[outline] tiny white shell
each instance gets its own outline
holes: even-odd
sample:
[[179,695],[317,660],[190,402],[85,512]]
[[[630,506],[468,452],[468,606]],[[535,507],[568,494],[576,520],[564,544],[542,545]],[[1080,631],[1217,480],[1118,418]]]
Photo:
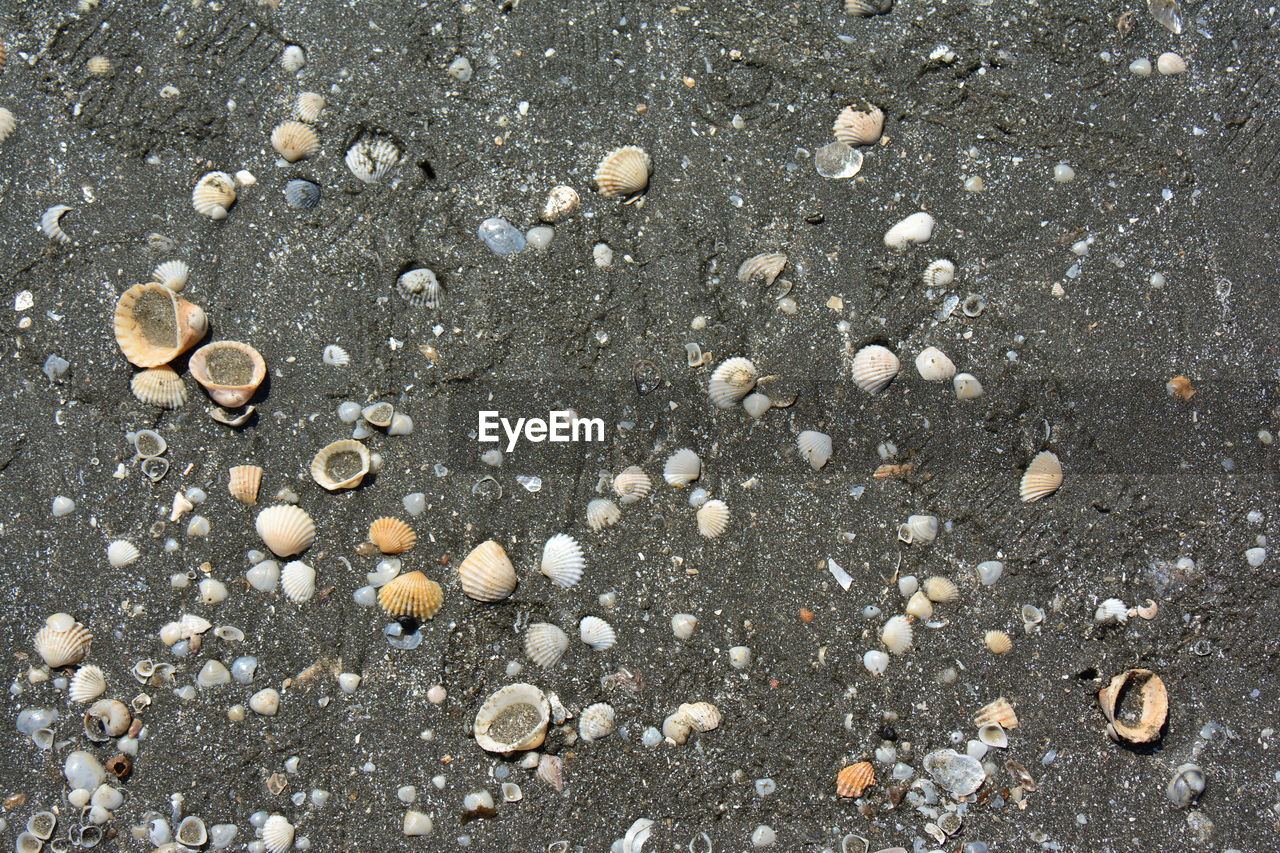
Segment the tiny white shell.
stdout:
[[579,735],[583,741],[590,742],[606,737],[614,731],[616,723],[616,714],[612,706],[603,702],[590,705],[582,711],[579,723]]
[[63,205],[56,205],[47,209],[41,218],[41,230],[50,239],[64,244],[70,243],[71,239],[60,226],[60,219],[73,208]]
[[851,370],[852,379],[856,386],[867,393],[876,393],[882,390],[890,383],[900,370],[900,360],[892,351],[883,346],[874,344],[863,347],[854,357]]
[[743,407],[749,416],[755,419],[759,419],[773,407],[772,400],[766,395],[758,391],[747,395],[742,402]]
[[261,829],[263,843],[268,853],[285,853],[293,844],[295,832],[294,826],[285,818],[278,814],[272,814],[264,823]]
[[586,565],[582,549],[578,542],[572,537],[566,534],[555,534],[545,543],[540,564],[540,571],[556,585],[565,589],[572,587],[580,580]]
[[913,629],[909,617],[902,614],[889,619],[882,628],[880,636],[881,641],[890,652],[896,655],[902,655],[911,647],[913,640]]
[[1124,601],[1114,598],[1110,598],[1103,601],[1095,610],[1094,621],[1099,624],[1122,624],[1126,622],[1128,617],[1128,608]]
[[913,515],[908,517],[907,521],[898,527],[898,537],[901,541],[911,544],[927,544],[933,542],[937,535],[939,525],[936,516],[926,515]]
[[675,452],[666,462],[663,473],[665,481],[670,485],[680,488],[698,479],[702,472],[702,463],[697,453],[691,449],[683,448]]
[[1019,489],[1020,499],[1024,502],[1035,502],[1055,492],[1063,483],[1063,471],[1059,458],[1051,451],[1042,451],[1034,457],[1022,476]]
[[863,663],[868,672],[877,677],[882,676],[887,669],[890,659],[886,653],[878,650],[868,650],[863,657]]
[[548,668],[555,665],[560,659],[569,646],[569,636],[555,624],[539,622],[530,625],[526,631],[524,645],[527,656],[538,666]]
[[68,686],[68,697],[75,703],[88,703],[104,693],[106,689],[106,681],[104,673],[99,667],[92,665],[79,667]]
[[797,447],[801,455],[811,466],[815,470],[821,469],[832,455],[832,440],[830,436],[818,431],[807,430],[801,432],[797,437]]
[[282,566],[280,582],[282,590],[287,598],[294,603],[302,604],[310,600],[315,592],[316,573],[314,569],[301,561],[292,561]]
[[637,502],[647,496],[652,488],[652,482],[648,475],[638,466],[629,466],[615,476],[612,482],[612,487],[615,493],[619,498],[619,502],[624,505]]
[[952,283],[955,277],[955,266],[953,262],[947,259],[937,259],[930,263],[923,272],[922,281],[928,287],[944,288]]
[[699,532],[704,538],[716,538],[722,535],[727,528],[730,518],[730,511],[727,505],[721,500],[716,499],[705,502],[697,511],[697,520]]
[[930,346],[921,351],[915,360],[915,366],[922,379],[931,382],[940,382],[952,379],[955,375],[956,369],[952,360],[941,351],[935,347]]
[[756,279],[761,279],[766,286],[772,285],[784,269],[788,259],[785,254],[775,252],[758,254],[744,261],[737,270],[737,278],[740,283],[748,284]]
[[404,272],[397,278],[396,287],[398,294],[412,305],[434,310],[442,303],[443,289],[434,271],[424,266]]
[[1000,748],[1007,748],[1008,744],[1008,737],[1004,728],[996,722],[984,724],[978,728],[978,740],[989,747]]
[[336,344],[330,344],[325,347],[322,354],[322,359],[325,364],[336,367],[347,366],[350,362],[350,357],[347,351],[342,347]]
[[621,512],[619,508],[611,499],[596,499],[589,502],[586,511],[586,519],[588,524],[595,533],[603,529],[617,524],[621,517]]
[[956,397],[961,400],[975,399],[985,393],[982,384],[975,376],[969,373],[958,373],[953,380],[953,386]]
[[152,275],[153,280],[176,292],[180,292],[184,290],[188,280],[190,270],[188,265],[183,260],[170,260],[160,264],[153,270]]
[[935,220],[929,213],[921,211],[906,217],[891,227],[884,235],[884,243],[887,248],[895,250],[904,250],[909,245],[929,242],[935,225]]
[[197,213],[215,220],[225,219],[237,196],[234,178],[223,171],[214,171],[206,174],[196,183],[192,193],[192,204]]
[[740,401],[754,388],[759,376],[757,368],[749,359],[742,357],[735,357],[726,360],[714,369],[709,382],[708,391],[711,401],[716,407],[726,409],[732,407]]
[[580,640],[594,650],[601,651],[611,648],[616,642],[616,633],[610,624],[601,618],[594,616],[586,616],[580,621],[579,628]]
[[138,548],[127,540],[120,539],[110,543],[107,550],[108,563],[116,569],[130,564],[139,558],[140,552]]

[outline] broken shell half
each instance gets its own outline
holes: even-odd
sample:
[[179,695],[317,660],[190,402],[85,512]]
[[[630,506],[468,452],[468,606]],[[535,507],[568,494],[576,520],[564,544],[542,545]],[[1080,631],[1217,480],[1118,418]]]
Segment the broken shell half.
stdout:
[[166,364],[199,340],[207,332],[207,318],[202,308],[185,300],[163,285],[155,282],[133,286],[124,292],[118,300],[114,316],[114,332],[117,343],[127,359],[136,366],[148,368]]
[[443,591],[439,584],[428,578],[419,570],[400,575],[382,587],[378,595],[379,606],[392,617],[410,616],[421,621],[430,620],[440,610],[443,600]]
[[837,773],[836,786],[837,792],[840,797],[855,798],[859,796],[875,782],[874,766],[869,762],[863,761],[845,767]]
[[36,651],[48,666],[54,669],[79,663],[88,653],[92,642],[93,636],[87,628],[72,617],[64,613],[58,613],[49,617],[34,639],[34,646]]
[[309,514],[301,508],[290,504],[281,504],[266,508],[258,514],[255,525],[258,534],[271,551],[277,556],[286,557],[299,554],[311,545],[315,537],[315,525]]
[[737,278],[742,283],[747,284],[757,279],[761,279],[766,286],[772,285],[785,267],[788,259],[785,254],[775,252],[758,254],[744,261],[737,270]]
[[195,211],[214,220],[226,219],[230,208],[236,201],[235,181],[233,177],[222,171],[214,171],[206,174],[196,183],[192,195],[192,203]]
[[626,198],[643,191],[647,188],[652,170],[651,158],[644,150],[636,146],[625,146],[607,153],[597,167],[594,178],[600,194],[608,198]]
[[228,489],[231,495],[243,504],[251,506],[256,503],[263,473],[263,469],[259,466],[253,465],[242,465],[230,468],[229,473]]
[[[1167,719],[1168,709],[1167,692],[1161,678],[1152,671],[1145,669],[1131,669],[1113,677],[1108,685],[1098,693],[1099,704],[1108,722],[1107,733],[1114,740],[1135,743],[1147,743],[1157,740]],[[1124,696],[1131,691],[1136,691],[1141,705],[1137,720],[1133,722],[1126,721],[1120,714]]]
[[1006,730],[1018,727],[1019,722],[1012,704],[1006,698],[1001,697],[985,706],[973,717],[973,724],[980,727],[994,722]]
[[369,530],[369,539],[383,554],[398,554],[411,550],[416,543],[416,533],[408,524],[399,519],[391,517],[382,517],[371,523]]
[[489,696],[476,714],[473,730],[477,744],[487,752],[501,753],[533,749],[543,744],[550,717],[550,705],[544,693],[535,686],[525,683],[516,683],[502,688]]
[[837,140],[851,146],[871,145],[878,141],[882,135],[884,123],[884,112],[874,105],[867,111],[856,110],[851,106],[845,108],[838,116],[833,126],[834,134]]
[[900,371],[900,360],[892,351],[883,346],[874,344],[861,348],[854,357],[851,370],[853,381],[858,388],[868,393],[876,393],[884,389]]
[[201,347],[192,354],[189,365],[192,376],[204,387],[211,398],[220,405],[229,408],[237,408],[246,404],[266,377],[266,365],[260,353],[252,346],[236,341],[216,341]]
[[319,450],[311,463],[310,472],[313,480],[328,491],[356,488],[370,470],[371,458],[369,452],[363,444],[353,439],[344,439],[332,443]]
[[1000,748],[1007,748],[1008,744],[1008,737],[1003,727],[996,723],[987,723],[979,727],[978,732],[978,740],[982,743],[989,747]]
[[517,577],[513,566],[503,547],[495,541],[489,540],[475,547],[459,565],[458,572],[460,583],[465,594],[472,599],[485,602],[501,601],[511,595],[517,584]]
[[136,399],[144,403],[164,409],[173,409],[185,404],[187,397],[187,389],[180,376],[173,370],[166,366],[144,369],[133,376],[130,384],[131,390]]
[[1022,502],[1036,502],[1053,493],[1063,484],[1063,470],[1058,456],[1050,451],[1042,451],[1034,457],[1021,478],[1019,493]]
[[709,382],[708,391],[712,403],[718,408],[727,409],[733,407],[754,388],[760,374],[752,361],[743,357],[734,357],[722,362],[713,372]]

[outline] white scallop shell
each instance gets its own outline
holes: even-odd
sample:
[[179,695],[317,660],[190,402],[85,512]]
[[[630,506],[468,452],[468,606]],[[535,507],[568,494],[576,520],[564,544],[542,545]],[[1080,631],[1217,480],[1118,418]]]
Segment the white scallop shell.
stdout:
[[672,454],[665,464],[663,474],[665,480],[668,484],[680,488],[699,478],[702,472],[702,463],[697,453],[691,449],[683,448]]
[[928,265],[922,275],[922,281],[928,287],[935,287],[942,288],[951,284],[955,277],[955,266],[953,262],[945,258],[935,260]]
[[540,563],[540,571],[559,587],[567,589],[573,586],[580,580],[586,565],[582,549],[574,538],[566,534],[556,534],[549,538],[545,544]]
[[696,514],[699,532],[703,536],[707,538],[716,538],[722,535],[727,528],[730,518],[730,511],[727,505],[721,500],[715,499],[707,502],[700,507]]
[[884,123],[884,112],[873,104],[869,110],[857,110],[852,106],[844,108],[833,124],[833,131],[837,140],[851,146],[871,145],[878,141],[882,135]]
[[891,227],[884,235],[884,243],[886,247],[895,250],[903,250],[909,245],[928,242],[931,238],[935,223],[935,219],[929,213],[921,211],[906,217]]
[[753,389],[759,377],[759,373],[755,365],[749,359],[742,357],[735,357],[726,360],[716,367],[712,374],[709,382],[708,391],[711,401],[716,407],[726,409],[734,406]]
[[579,722],[579,736],[585,743],[605,738],[614,731],[616,726],[616,713],[611,705],[601,702],[589,706],[582,711]]
[[801,432],[797,437],[797,447],[802,457],[816,470],[821,469],[832,456],[832,440],[830,436],[818,431],[807,430]]
[[749,416],[756,419],[763,417],[773,406],[772,400],[766,395],[758,391],[747,395],[742,402],[743,407]]
[[621,512],[618,506],[611,499],[596,499],[589,502],[586,511],[586,519],[588,524],[595,533],[603,529],[615,525],[621,518]]
[[16,128],[17,122],[11,111],[5,108],[0,107],[0,143],[3,143],[12,133]]
[[513,566],[504,549],[497,541],[489,540],[475,547],[458,566],[458,576],[464,593],[472,599],[485,602],[501,601],[511,595],[517,584],[517,577]]
[[952,360],[941,351],[935,347],[930,346],[921,351],[915,359],[915,366],[922,379],[931,382],[940,382],[952,379],[955,375],[956,369]]
[[98,666],[88,665],[79,668],[71,680],[68,689],[68,697],[75,703],[89,703],[104,693],[107,685],[104,673]]
[[326,106],[326,101],[322,95],[312,92],[301,92],[298,97],[295,106],[295,115],[299,120],[309,123],[315,123]]
[[610,624],[601,618],[594,616],[586,616],[580,621],[579,628],[580,640],[594,650],[601,651],[611,648],[616,642],[616,633]]
[[313,597],[316,589],[316,572],[312,567],[300,561],[295,560],[285,564],[282,568],[280,582],[282,591],[289,600],[295,603],[300,604],[307,602]]
[[336,344],[330,344],[325,347],[322,353],[322,359],[324,363],[331,366],[340,367],[350,364],[350,357],[347,351],[342,347]]
[[855,386],[868,393],[876,393],[882,390],[890,383],[900,370],[900,360],[892,351],[883,346],[874,344],[861,348],[853,359],[851,373]]
[[973,375],[969,373],[958,373],[953,380],[953,387],[957,399],[965,400],[977,398],[984,393],[984,389],[980,381]]
[[626,198],[647,189],[652,168],[651,158],[644,150],[636,146],[625,146],[609,152],[600,162],[596,170],[594,179],[600,193],[607,198]]
[[273,553],[281,557],[293,556],[307,549],[315,539],[315,525],[310,515],[302,508],[289,504],[282,504],[265,508],[258,514],[255,525],[258,534]]
[[394,143],[386,139],[363,139],[351,146],[345,157],[345,162],[349,169],[357,178],[366,183],[375,183],[400,161],[401,153]]
[[544,668],[554,666],[560,659],[568,648],[570,640],[567,634],[555,624],[540,622],[530,625],[526,631],[524,645],[527,656],[537,665]]
[[286,121],[276,126],[271,134],[270,141],[273,148],[285,161],[293,163],[315,154],[320,148],[320,140],[314,129],[301,121]]
[[1094,621],[1099,624],[1107,624],[1111,623],[1122,624],[1126,622],[1128,617],[1128,608],[1124,601],[1114,598],[1109,598],[1100,603],[1094,613]]
[[263,843],[268,853],[285,853],[293,844],[295,832],[295,827],[285,818],[278,814],[272,814],[264,823],[261,829]]
[[304,50],[301,46],[291,44],[286,46],[281,55],[280,59],[282,67],[289,73],[295,73],[301,70],[306,64],[306,55]]
[[79,663],[89,652],[93,637],[87,628],[66,614],[59,613],[50,617],[34,639],[35,650],[50,668],[58,668]]
[[740,282],[746,284],[758,278],[767,286],[772,284],[784,269],[788,259],[785,254],[775,252],[758,254],[744,261],[737,270],[737,277]]
[[41,218],[41,230],[50,239],[64,244],[70,243],[71,239],[60,226],[60,219],[73,208],[63,205],[56,205],[47,209]]
[[226,218],[237,197],[234,178],[223,171],[214,171],[206,174],[196,183],[192,193],[192,204],[195,211],[216,221]]
[[107,553],[108,562],[112,567],[119,568],[130,564],[139,558],[140,552],[138,548],[127,540],[119,539],[108,544]]
[[880,636],[881,641],[890,652],[896,655],[902,655],[911,647],[913,639],[913,630],[909,616],[899,615],[891,618],[886,622],[881,631]]
[[887,669],[890,659],[886,653],[878,650],[868,650],[863,657],[863,663],[868,672],[877,677],[882,676]]
[[613,478],[612,487],[614,491],[619,497],[619,502],[625,505],[639,501],[648,495],[652,488],[652,482],[648,475],[638,466],[629,466]]
[[1055,492],[1063,483],[1063,471],[1059,458],[1051,451],[1042,451],[1034,457],[1022,476],[1020,484],[1020,499],[1024,502],[1035,502]]
[[152,275],[153,280],[176,292],[180,292],[184,290],[188,280],[190,270],[188,265],[183,260],[170,260],[160,264],[153,270]]

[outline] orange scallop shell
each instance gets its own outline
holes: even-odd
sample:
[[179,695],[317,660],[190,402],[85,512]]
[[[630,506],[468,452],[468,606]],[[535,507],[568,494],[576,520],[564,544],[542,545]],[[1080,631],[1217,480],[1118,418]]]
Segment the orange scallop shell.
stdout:
[[416,542],[416,534],[410,526],[399,519],[391,517],[383,517],[375,520],[370,526],[368,535],[370,541],[374,543],[383,554],[396,554],[405,552],[413,548]]
[[443,600],[443,591],[439,584],[429,579],[420,571],[414,571],[398,576],[380,589],[378,599],[383,610],[393,617],[410,616],[420,620],[429,620],[440,610]]
[[875,775],[873,765],[869,762],[864,761],[844,767],[837,775],[836,786],[839,796],[847,798],[856,798],[875,783]]

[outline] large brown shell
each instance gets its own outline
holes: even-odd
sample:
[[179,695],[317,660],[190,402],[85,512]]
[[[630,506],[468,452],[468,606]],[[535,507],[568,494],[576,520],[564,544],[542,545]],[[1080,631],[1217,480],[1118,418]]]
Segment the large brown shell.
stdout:
[[869,762],[863,761],[845,767],[837,774],[836,787],[839,796],[847,798],[855,798],[861,795],[864,791],[875,783],[875,775],[873,765]]
[[134,286],[124,292],[118,300],[114,316],[114,334],[121,351],[130,362],[139,367],[148,368],[166,364],[199,340],[207,332],[207,318],[203,309],[183,299],[161,284],[153,282]]
[[428,578],[419,570],[400,575],[382,587],[378,597],[379,603],[383,610],[393,617],[409,616],[424,621],[433,618],[440,610],[443,600],[443,591],[439,584]]
[[412,528],[402,520],[391,517],[383,517],[375,520],[370,526],[368,535],[369,539],[383,554],[398,554],[408,551],[413,548],[416,542],[416,534]]
[[[1168,715],[1168,695],[1162,680],[1158,675],[1148,669],[1131,669],[1113,677],[1107,687],[1103,688],[1098,695],[1099,704],[1109,723],[1107,731],[1113,740],[1135,743],[1147,743],[1158,740]],[[1121,696],[1126,690],[1138,691],[1141,707],[1139,718],[1134,724],[1117,717],[1117,704]]]

